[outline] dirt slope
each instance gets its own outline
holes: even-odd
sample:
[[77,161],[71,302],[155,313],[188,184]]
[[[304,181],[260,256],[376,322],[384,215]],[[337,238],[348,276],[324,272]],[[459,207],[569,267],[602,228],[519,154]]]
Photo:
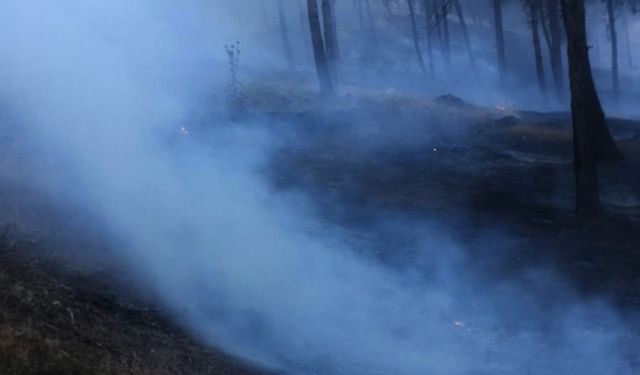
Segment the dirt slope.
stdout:
[[204,347],[162,320],[160,311],[130,306],[124,306],[114,300],[84,288],[54,270],[54,265],[30,253],[30,243],[15,240],[5,234],[0,240],[0,374],[209,374],[248,375],[264,373],[220,352]]

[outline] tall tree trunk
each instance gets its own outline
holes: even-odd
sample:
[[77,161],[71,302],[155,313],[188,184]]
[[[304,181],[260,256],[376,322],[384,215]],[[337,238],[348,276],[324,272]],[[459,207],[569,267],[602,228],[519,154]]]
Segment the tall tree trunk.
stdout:
[[536,70],[538,84],[541,94],[546,95],[546,83],[545,78],[541,44],[539,30],[539,11],[540,3],[535,0],[527,0],[527,4],[530,15],[532,39],[534,50]]
[[[542,6],[542,3],[538,3],[540,25],[542,30],[545,42],[545,43],[550,52],[551,50],[551,41],[548,28],[547,25],[547,18],[544,10],[544,6]],[[531,0],[534,1],[540,1],[538,0]]]
[[472,48],[469,34],[467,25],[463,11],[459,0],[453,0],[453,4],[459,21],[461,30],[463,37],[469,60],[474,75],[477,75],[477,68],[474,54]]
[[300,28],[301,32],[306,33],[307,33],[309,29],[307,26],[308,20],[305,14],[304,4],[304,0],[296,0],[297,4],[298,4],[299,16]]
[[433,28],[431,22],[431,15],[429,9],[429,0],[423,0],[423,4],[426,26],[427,43],[429,62],[429,69],[430,75],[433,79],[435,76],[435,65],[433,53],[433,35],[432,37]]
[[616,28],[616,23],[615,18],[616,18],[613,0],[606,0],[608,19],[609,32],[611,45],[611,56],[612,78],[612,83],[614,95],[618,96],[620,91],[619,76],[618,53],[618,42]]
[[627,55],[627,61],[628,67],[632,68],[636,67],[634,65],[632,48],[631,48],[629,27],[628,16],[625,15],[623,19],[624,38],[625,48]]
[[451,65],[451,48],[449,26],[449,22],[448,18],[449,10],[449,4],[450,0],[442,0],[440,10],[442,13],[442,18],[441,18],[443,26],[444,46],[445,61],[448,67],[452,66]]
[[307,0],[307,7],[311,40],[314,54],[315,64],[321,90],[323,94],[328,95],[335,93],[331,77],[324,44],[321,27],[317,0]]
[[283,45],[283,49],[289,70],[294,68],[294,61],[291,47],[288,33],[288,29],[283,5],[282,0],[278,0],[277,7],[278,5],[278,12],[280,27],[281,36]]
[[365,31],[364,19],[363,0],[353,0],[353,2],[358,19],[358,23],[360,31],[363,32]]
[[333,17],[334,13],[332,9],[333,0],[322,0],[322,13],[324,37],[324,41],[327,61],[331,72],[334,84],[338,83],[337,82],[337,44],[335,32],[335,20]]
[[438,0],[432,0],[432,10],[434,22],[434,27],[437,32],[437,33],[439,44],[440,49],[443,50],[444,46],[444,39],[442,30],[441,15]]
[[550,45],[550,56],[551,68],[557,95],[562,99],[564,88],[562,53],[562,40],[560,20],[559,0],[546,0],[547,10],[547,16],[549,21]]
[[505,44],[503,23],[502,10],[502,0],[492,0],[493,5],[494,17],[494,24],[496,40],[496,47],[498,68],[500,76],[500,80],[501,84],[504,84],[506,80],[506,63]]
[[597,163],[601,161],[614,161],[622,158],[610,134],[593,80],[589,58],[589,48],[587,42],[584,0],[562,0],[562,10],[567,40],[567,51],[569,64],[574,151],[574,163],[576,182],[576,201],[577,213],[583,217],[596,217],[600,209],[597,168]]
[[413,40],[414,47],[417,58],[418,64],[422,72],[422,73],[426,74],[426,70],[420,46],[418,32],[416,24],[415,15],[414,4],[414,0],[407,0],[407,4],[409,9]]
[[336,0],[331,0],[331,17],[333,21],[332,24],[332,29],[331,31],[333,36],[335,57],[337,59],[339,59],[340,55],[340,44],[338,39],[337,26],[336,7]]

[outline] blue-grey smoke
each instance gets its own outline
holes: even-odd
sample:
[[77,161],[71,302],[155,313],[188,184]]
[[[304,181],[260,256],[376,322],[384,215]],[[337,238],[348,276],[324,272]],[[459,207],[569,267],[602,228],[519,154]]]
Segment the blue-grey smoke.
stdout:
[[[59,196],[61,205],[70,200],[103,219],[121,247],[117,253],[144,288],[148,288],[175,317],[179,323],[213,345],[264,366],[295,374],[633,374],[634,340],[627,323],[606,301],[581,299],[557,275],[533,268],[511,282],[489,282],[464,255],[466,251],[442,230],[427,230],[416,236],[422,261],[400,272],[351,251],[341,235],[330,236],[313,219],[304,198],[276,195],[258,171],[272,146],[280,141],[256,120],[231,124],[221,108],[227,69],[222,45],[237,39],[254,39],[259,31],[249,22],[260,18],[259,11],[246,10],[255,2],[187,0],[179,1],[138,0],[29,2],[6,0],[0,4],[0,101],[16,113],[35,150],[56,160],[48,174],[61,176],[73,194]],[[204,142],[179,130],[190,128],[191,114],[205,106],[212,107]],[[242,58],[249,61],[275,61],[274,51],[264,51],[254,42]]]

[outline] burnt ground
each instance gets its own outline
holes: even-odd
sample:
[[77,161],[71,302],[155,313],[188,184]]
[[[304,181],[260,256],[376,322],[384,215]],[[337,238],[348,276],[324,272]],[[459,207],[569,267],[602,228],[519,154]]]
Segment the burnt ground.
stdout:
[[[6,229],[0,240],[0,374],[7,374],[180,374],[206,374],[253,375],[266,373],[212,348],[207,348],[168,321],[162,310],[152,306],[131,304],[108,292],[112,278],[107,278],[98,273],[80,274],[66,269],[43,253],[47,248],[45,244]],[[129,287],[135,289],[135,284]]]
[[[264,171],[278,192],[301,192],[310,198],[319,219],[348,233],[356,249],[392,265],[411,262],[413,244],[402,233],[377,224],[388,218],[404,218],[413,223],[438,223],[469,250],[469,257],[489,276],[505,279],[536,263],[557,270],[583,294],[613,297],[623,311],[636,312],[640,310],[640,173],[640,123],[611,119],[611,129],[626,158],[622,163],[601,166],[604,212],[598,220],[578,220],[573,213],[570,121],[567,114],[537,113],[475,107],[453,97],[442,97],[434,101],[402,98],[348,98],[316,110],[312,99],[302,109],[280,102],[275,110],[253,103],[261,124],[267,123],[272,131],[284,139]],[[90,247],[92,254],[100,253],[105,246],[91,232],[65,215],[61,220],[37,212],[28,221],[20,211],[35,212],[22,204],[33,195],[7,183],[2,183],[0,203],[7,223],[25,224],[36,218],[42,222],[66,222],[43,235],[34,236],[21,225],[8,225],[0,238],[0,374],[91,374],[95,373],[170,374],[257,374],[262,372],[217,350],[206,347],[174,325],[165,313],[148,302],[144,295],[124,298],[116,285],[126,285],[128,292],[144,294],[108,259],[89,268],[73,259],[78,247]],[[87,239],[79,242],[62,233],[82,231]]]
[[[614,300],[624,311],[637,312],[640,307],[640,173],[640,122],[610,118],[610,127],[625,158],[624,162],[600,165],[603,212],[599,219],[581,220],[574,215],[571,121],[568,113],[542,113],[479,109],[452,97],[443,97],[436,100],[437,107],[410,106],[405,111],[375,106],[360,114],[330,113],[321,115],[306,113],[291,114],[273,113],[274,123],[284,122],[296,127],[295,146],[281,149],[271,175],[279,189],[306,193],[313,198],[319,217],[351,231],[354,236],[368,239],[363,247],[385,262],[407,263],[414,259],[410,243],[403,243],[402,233],[386,232],[378,223],[389,217],[432,223],[443,228],[468,250],[470,259],[486,274],[496,278],[509,278],[526,269],[537,266],[554,269],[584,296],[599,296]],[[366,118],[371,128],[354,130],[348,116]],[[312,124],[300,128],[299,123]]]
[[[56,178],[47,172],[51,165],[47,158],[35,160],[21,151],[30,150],[10,122],[0,120],[0,251],[0,375],[133,374],[204,374],[255,375],[271,373],[217,349],[203,345],[204,341],[174,323],[177,317],[154,304],[155,299],[146,293],[146,288],[129,274],[130,265],[121,264],[113,253],[118,245],[107,240],[106,225],[68,199],[64,190],[56,188]],[[51,192],[42,186],[54,187]]]

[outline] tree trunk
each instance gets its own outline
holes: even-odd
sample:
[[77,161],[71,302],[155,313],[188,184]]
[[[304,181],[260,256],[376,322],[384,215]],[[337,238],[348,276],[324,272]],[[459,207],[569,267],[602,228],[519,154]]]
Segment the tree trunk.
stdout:
[[504,84],[506,80],[506,63],[505,44],[503,24],[502,9],[502,0],[492,0],[494,13],[494,26],[495,28],[496,42],[497,60],[500,77],[500,83]]
[[593,80],[589,58],[589,48],[587,42],[584,0],[562,0],[562,10],[568,46],[567,51],[569,63],[574,152],[574,163],[576,182],[576,206],[578,215],[582,217],[596,217],[600,209],[597,169],[597,162],[602,161],[614,161],[622,158],[610,134]]
[[322,33],[317,0],[307,0],[307,7],[312,46],[314,54],[315,64],[321,90],[323,94],[328,95],[335,93],[328,64]]
[[301,32],[305,33],[309,30],[307,26],[308,21],[306,17],[305,18],[304,3],[300,1],[302,0],[297,0],[298,5],[299,15],[300,28]]
[[629,27],[628,16],[624,15],[626,16],[623,18],[624,40],[625,45],[625,49],[627,53],[627,61],[628,67],[632,68],[636,67],[634,65],[632,48],[631,48]]
[[337,35],[337,23],[336,10],[335,12],[336,6],[336,0],[331,0],[331,17],[333,21],[332,24],[332,29],[331,31],[333,36],[334,44],[334,51],[336,60],[340,58],[340,44]]
[[562,54],[562,40],[560,20],[560,14],[558,0],[546,0],[547,10],[547,15],[549,22],[550,44],[550,55],[551,69],[558,98],[562,98],[564,89]]
[[541,44],[539,30],[539,11],[540,3],[535,0],[527,0],[527,5],[529,9],[531,25],[532,39],[534,50],[536,70],[538,84],[540,91],[543,96],[546,94],[546,83],[545,78]]
[[337,82],[337,44],[335,32],[335,20],[333,17],[334,13],[332,7],[333,0],[322,0],[322,13],[324,37],[325,48],[327,61],[331,72],[334,84]]
[[440,7],[440,10],[442,14],[442,18],[441,18],[443,26],[444,45],[444,49],[445,61],[448,67],[452,66],[451,65],[451,48],[449,26],[448,14],[449,10],[449,0],[443,0]]
[[444,39],[442,31],[442,26],[439,6],[438,1],[439,0],[432,0],[432,9],[434,21],[434,27],[437,32],[438,36],[439,46],[441,50],[444,48]]
[[355,11],[357,15],[359,28],[362,33],[365,29],[364,20],[363,0],[353,0],[354,2]]
[[461,30],[463,37],[469,60],[473,72],[477,77],[477,70],[474,53],[473,52],[467,25],[463,11],[459,0],[453,0],[453,4],[460,24]]
[[617,37],[615,15],[615,11],[614,7],[613,0],[606,0],[608,19],[609,30],[611,46],[611,55],[612,77],[612,84],[614,95],[618,97],[620,90],[619,77],[618,54],[618,42]]
[[418,64],[422,72],[422,73],[426,74],[426,70],[421,50],[419,40],[418,32],[416,24],[414,6],[414,0],[407,0],[407,4],[409,9],[413,40],[414,47],[417,58]]
[[278,0],[277,7],[278,5],[278,12],[280,27],[281,36],[283,45],[284,52],[288,67],[290,70],[294,68],[294,61],[291,47],[288,32],[288,28],[286,23],[286,19],[283,5],[282,0]]
[[[540,2],[538,5],[540,25],[542,30],[545,42],[550,52],[551,50],[551,41],[547,25],[547,19],[546,15],[544,11],[544,7]],[[530,0],[533,1],[540,1],[538,0]]]
[[429,62],[429,70],[431,78],[435,78],[435,64],[433,54],[433,38],[432,36],[433,28],[431,24],[431,15],[429,11],[429,0],[424,0],[423,4],[425,15],[426,28],[427,38],[427,43]]

